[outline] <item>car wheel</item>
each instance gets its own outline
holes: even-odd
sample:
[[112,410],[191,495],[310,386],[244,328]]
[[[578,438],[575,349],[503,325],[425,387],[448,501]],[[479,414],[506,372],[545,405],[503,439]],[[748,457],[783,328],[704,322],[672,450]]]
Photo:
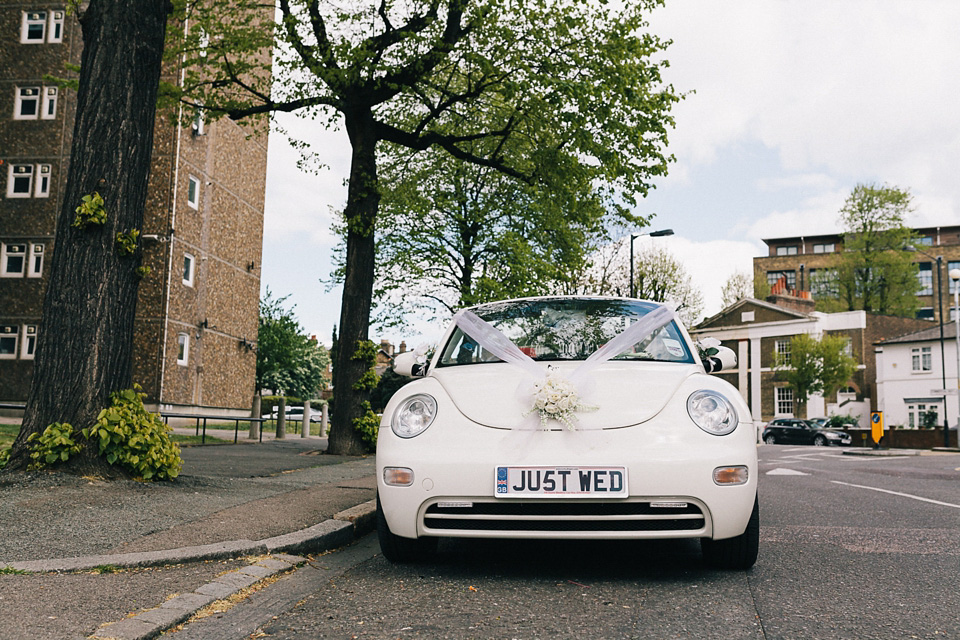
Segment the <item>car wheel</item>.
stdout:
[[817,435],[812,443],[816,446],[825,446],[827,445],[827,441],[825,437],[821,435]]
[[707,538],[701,538],[701,548],[704,561],[710,566],[718,569],[731,570],[746,570],[753,566],[757,560],[759,548],[759,513],[758,500],[755,498],[755,503],[745,531],[740,535],[729,539],[715,540]]
[[393,534],[390,530],[381,506],[380,500],[378,495],[377,500],[377,533],[382,554],[388,560],[395,563],[408,563],[421,561],[430,557],[436,550],[438,539],[434,537],[423,537],[415,539],[406,538]]
[[766,444],[776,444],[776,437],[772,434],[767,434],[763,439]]

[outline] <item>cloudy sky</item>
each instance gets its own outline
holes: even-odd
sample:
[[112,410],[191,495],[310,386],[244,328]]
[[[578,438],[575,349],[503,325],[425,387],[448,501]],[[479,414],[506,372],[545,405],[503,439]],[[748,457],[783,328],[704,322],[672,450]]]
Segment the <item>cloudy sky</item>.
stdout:
[[[668,150],[676,157],[669,174],[637,209],[640,214],[656,213],[651,229],[673,228],[674,237],[637,239],[637,243],[662,243],[682,262],[705,297],[707,316],[720,310],[720,289],[733,271],[751,271],[752,257],[764,254],[763,238],[837,232],[837,212],[857,182],[873,182],[911,189],[916,207],[911,226],[960,225],[960,4],[954,0],[807,0],[803,2],[667,0],[667,6],[650,15],[651,31],[674,41],[665,54],[671,65],[665,77],[677,90],[692,93],[675,108],[676,124]],[[296,169],[296,154],[279,134],[270,141],[262,281],[275,295],[288,295],[302,326],[326,343],[339,319],[340,290],[325,287],[334,240],[329,230],[333,210],[343,207],[350,149],[344,135],[315,123],[286,118],[279,123],[315,146],[325,166],[310,174]],[[389,332],[382,336],[398,342],[412,337]]]

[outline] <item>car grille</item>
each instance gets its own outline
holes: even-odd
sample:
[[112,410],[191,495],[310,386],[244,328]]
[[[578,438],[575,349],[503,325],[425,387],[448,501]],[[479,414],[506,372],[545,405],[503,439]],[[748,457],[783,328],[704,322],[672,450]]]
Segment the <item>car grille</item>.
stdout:
[[525,501],[520,502],[474,502],[468,507],[455,507],[441,506],[435,503],[428,506],[423,515],[424,532],[434,535],[468,535],[470,531],[478,534],[499,532],[530,533],[582,533],[587,536],[606,533],[627,535],[634,534],[674,532],[688,535],[705,529],[704,512],[693,502],[684,507],[653,507],[650,502],[621,502],[613,503],[561,501],[557,500]]

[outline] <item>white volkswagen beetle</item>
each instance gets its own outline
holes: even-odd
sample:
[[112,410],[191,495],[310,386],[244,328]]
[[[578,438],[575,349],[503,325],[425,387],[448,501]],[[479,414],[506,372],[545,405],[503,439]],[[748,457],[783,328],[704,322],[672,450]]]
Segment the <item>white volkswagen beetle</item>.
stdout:
[[697,348],[670,308],[634,299],[587,297],[551,297],[501,301],[458,312],[431,359],[415,351],[396,357],[396,372],[419,377],[396,392],[383,413],[377,448],[378,532],[383,555],[393,562],[417,561],[435,550],[438,537],[611,539],[700,538],[705,561],[718,568],[747,569],[757,560],[759,538],[756,435],[748,408],[736,388],[706,372],[736,362],[728,348],[704,364]]

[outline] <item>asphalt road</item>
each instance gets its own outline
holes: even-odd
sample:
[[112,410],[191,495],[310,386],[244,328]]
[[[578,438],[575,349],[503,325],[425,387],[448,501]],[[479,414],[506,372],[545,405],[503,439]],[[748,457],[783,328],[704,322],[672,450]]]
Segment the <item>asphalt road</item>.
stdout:
[[410,638],[514,638],[879,639],[960,638],[960,455],[937,454],[914,457],[852,457],[832,448],[761,446],[761,547],[759,563],[749,572],[716,572],[702,566],[696,541],[558,543],[443,540],[435,561],[419,565],[392,565],[379,556],[374,537],[319,559],[226,613],[189,626],[171,638]]

